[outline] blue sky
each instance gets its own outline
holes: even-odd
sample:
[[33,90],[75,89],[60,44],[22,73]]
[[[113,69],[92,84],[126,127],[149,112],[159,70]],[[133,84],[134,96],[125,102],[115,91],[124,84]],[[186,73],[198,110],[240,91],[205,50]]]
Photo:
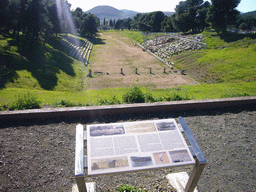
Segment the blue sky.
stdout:
[[256,10],[256,0],[242,0],[237,8],[240,12],[245,12],[243,13],[247,12],[254,11]]
[[[103,0],[88,0],[90,1],[84,0],[68,0],[68,2],[72,5],[71,9],[75,9],[76,7],[80,7],[84,11],[90,10],[92,8],[99,5],[107,5],[112,6],[118,9],[124,9],[133,10],[139,12],[163,11],[174,12],[174,10],[175,6],[182,0],[165,0],[149,1],[129,0],[120,1],[112,0],[107,0],[109,1]],[[240,12],[244,12],[255,11],[256,9],[256,0],[242,0],[237,8]]]

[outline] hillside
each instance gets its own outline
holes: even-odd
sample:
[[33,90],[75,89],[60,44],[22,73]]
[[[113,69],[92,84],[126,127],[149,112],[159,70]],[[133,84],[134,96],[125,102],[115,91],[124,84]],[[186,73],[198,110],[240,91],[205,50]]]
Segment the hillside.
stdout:
[[123,9],[121,10],[122,12],[122,17],[125,18],[130,18],[128,17],[133,18],[137,13],[138,15],[138,12],[130,10]]
[[176,12],[163,12],[165,15],[170,16],[174,14]]
[[107,19],[121,19],[130,17],[134,17],[137,13],[138,12],[127,10],[119,10],[113,7],[109,6],[97,6],[85,12],[89,13],[89,12],[97,16],[100,20]]
[[[116,19],[133,18],[138,12],[130,10],[126,10],[126,9],[119,10],[113,7],[104,5],[102,6],[97,6],[85,12],[90,13],[91,13],[97,16],[100,20],[107,19]],[[175,13],[173,12],[164,12],[167,16],[170,16]]]
[[256,10],[254,11],[241,14],[242,17],[253,16],[255,19],[256,17]]

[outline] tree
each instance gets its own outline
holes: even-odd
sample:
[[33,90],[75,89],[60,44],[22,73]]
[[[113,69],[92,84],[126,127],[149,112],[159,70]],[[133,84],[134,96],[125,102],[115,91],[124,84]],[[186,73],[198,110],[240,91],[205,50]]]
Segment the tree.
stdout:
[[239,25],[239,29],[243,30],[247,30],[248,29],[248,25],[246,23],[242,23]]
[[79,18],[82,18],[83,14],[83,12],[81,8],[79,7],[77,7],[73,13],[72,11],[72,15]]
[[48,7],[49,13],[49,15],[48,15],[51,22],[53,26],[52,29],[52,33],[55,33],[56,35],[61,32],[61,25],[58,17],[57,8],[55,3],[54,3]]
[[189,31],[192,27],[192,20],[189,14],[188,13],[184,13],[180,15],[177,15],[176,13],[172,19],[172,23],[175,29],[179,30],[180,31],[185,32]]
[[138,13],[138,14],[134,16],[134,19],[132,25],[134,29],[138,29],[142,31],[149,31],[160,32],[162,27],[162,22],[163,22],[165,18],[165,14],[164,13],[160,11],[155,11],[157,12],[147,13]]
[[175,12],[176,14],[180,15],[187,12],[188,10],[186,1],[180,1],[178,5],[176,5]]
[[202,31],[207,25],[205,22],[206,14],[210,5],[210,3],[209,2],[205,2],[202,0],[185,0],[187,1],[182,1],[177,5],[176,5],[174,17],[172,17],[172,23],[175,29],[178,30],[185,32],[190,31],[194,32],[198,31]]
[[109,23],[110,28],[111,27],[114,27],[114,24],[112,18]]
[[163,22],[162,21],[162,25],[161,30],[165,32],[169,32],[174,31],[174,28],[171,21],[171,17],[165,16],[165,18]]
[[150,19],[150,24],[152,27],[152,31],[155,32],[160,32],[161,30],[161,23],[164,21],[165,17],[164,13],[161,11],[157,11],[150,14],[151,21]]
[[123,20],[119,19],[118,19],[115,24],[114,29],[122,29],[124,24],[123,25]]
[[208,8],[204,8],[197,11],[197,15],[198,29],[200,33],[202,31],[206,28],[204,27],[209,27],[209,25],[206,21],[207,15],[207,13],[209,9]]
[[49,22],[49,18],[47,17],[48,11],[46,6],[42,0],[32,0],[29,4],[27,10],[27,16],[26,20],[27,22],[28,32],[31,33],[34,38],[38,39],[39,35],[39,32],[45,29],[49,29],[51,27],[51,23]]
[[238,11],[235,9],[239,4],[241,0],[228,0],[230,1],[224,0],[211,0],[212,4],[207,14],[207,21],[210,23],[211,27],[215,29],[218,33],[222,32],[222,33],[226,32],[227,25],[232,24],[236,21],[237,15],[239,15],[239,11]]
[[130,18],[128,18],[124,20],[124,27],[129,30],[132,28],[132,19]]
[[204,0],[187,0],[186,3],[188,7],[200,7],[204,2]]
[[84,17],[82,22],[80,30],[82,35],[92,36],[96,35],[97,29],[98,25],[99,27],[99,22],[98,18],[94,15],[89,13],[86,17]]
[[10,21],[9,18],[9,13],[7,8],[9,7],[9,1],[7,0],[1,0],[0,5],[0,28],[4,27],[5,29],[6,27],[7,31],[9,31],[8,28],[9,26],[8,25]]

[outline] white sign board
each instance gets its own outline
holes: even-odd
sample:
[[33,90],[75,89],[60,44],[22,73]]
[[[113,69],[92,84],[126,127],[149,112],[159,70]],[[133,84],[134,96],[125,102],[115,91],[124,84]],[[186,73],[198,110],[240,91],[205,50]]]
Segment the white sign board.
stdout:
[[173,119],[167,119],[161,120],[142,121],[123,123],[88,125],[87,128],[87,149],[88,171],[88,175],[93,175],[141,170],[157,168],[195,164],[195,162],[182,134],[177,125],[176,121]]

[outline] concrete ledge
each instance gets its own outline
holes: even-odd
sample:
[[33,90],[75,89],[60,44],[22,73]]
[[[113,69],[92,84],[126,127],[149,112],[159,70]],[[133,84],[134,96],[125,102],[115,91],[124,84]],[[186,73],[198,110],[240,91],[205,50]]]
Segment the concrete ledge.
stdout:
[[0,120],[22,119],[33,118],[49,118],[56,117],[75,116],[79,117],[84,116],[84,117],[89,116],[111,115],[115,115],[129,113],[142,113],[158,111],[175,111],[195,109],[209,108],[226,107],[252,104],[256,104],[256,96],[252,96],[248,97],[244,97],[228,98],[220,99],[198,100],[179,101],[163,102],[152,103],[132,104],[113,105],[99,106],[78,107],[66,108],[58,108],[36,109],[31,110],[9,111],[0,111]]

